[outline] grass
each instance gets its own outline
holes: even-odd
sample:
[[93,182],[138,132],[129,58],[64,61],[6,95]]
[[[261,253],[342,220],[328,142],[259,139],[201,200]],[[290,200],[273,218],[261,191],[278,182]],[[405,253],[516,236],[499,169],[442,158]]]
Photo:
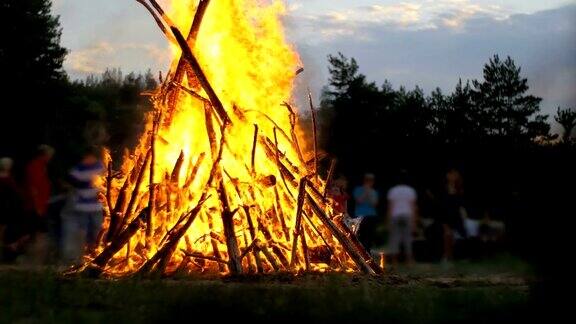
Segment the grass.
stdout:
[[[289,320],[293,322],[303,319],[320,321],[357,322],[448,322],[465,320],[476,322],[500,321],[524,311],[530,297],[528,285],[522,280],[492,282],[486,279],[497,277],[524,279],[528,274],[515,268],[516,272],[503,275],[497,266],[488,264],[474,267],[485,274],[479,277],[463,273],[473,265],[457,264],[446,274],[431,268],[422,272],[414,267],[408,275],[390,274],[382,278],[336,274],[317,275],[313,274],[297,277],[282,275],[255,277],[208,279],[199,277],[163,280],[96,280],[77,278],[64,278],[52,270],[0,270],[0,323],[61,323],[65,322],[110,323],[130,323],[153,322],[177,319],[193,322],[208,315],[216,321],[233,315],[235,319],[278,320]],[[447,284],[443,281],[455,278],[461,281]]]

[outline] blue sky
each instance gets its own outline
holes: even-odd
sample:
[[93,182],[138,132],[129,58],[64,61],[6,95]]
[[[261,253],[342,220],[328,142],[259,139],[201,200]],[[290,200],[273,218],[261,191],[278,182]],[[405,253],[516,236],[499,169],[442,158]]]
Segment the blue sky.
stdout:
[[[397,86],[404,85],[411,88],[418,84],[428,92],[437,86],[450,92],[459,78],[472,79],[481,77],[482,66],[492,54],[510,55],[522,66],[524,75],[528,77],[534,94],[544,97],[543,108],[548,113],[554,112],[556,105],[576,107],[576,0],[405,0],[401,1],[391,0],[288,0],[287,33],[299,51],[306,67],[306,73],[302,81],[317,93],[327,80],[326,55],[339,51],[358,60],[363,74],[380,83],[387,79]],[[65,66],[72,78],[80,78],[91,73],[100,73],[107,67],[119,67],[126,71],[151,69],[164,71],[170,62],[166,42],[145,10],[135,0],[54,0],[54,9],[61,17],[64,45],[71,50]]]

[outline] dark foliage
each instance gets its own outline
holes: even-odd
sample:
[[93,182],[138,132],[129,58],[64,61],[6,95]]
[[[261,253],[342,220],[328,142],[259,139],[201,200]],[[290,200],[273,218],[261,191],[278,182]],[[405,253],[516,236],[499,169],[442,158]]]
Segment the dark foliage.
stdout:
[[563,143],[569,143],[573,129],[576,127],[576,109],[564,109],[558,108],[557,113],[555,116],[555,121],[561,125],[564,129],[563,138]]
[[3,117],[12,122],[4,123],[0,129],[0,136],[3,140],[0,149],[12,152],[18,151],[22,144],[28,144],[34,141],[29,139],[46,136],[47,131],[46,127],[47,121],[51,121],[54,114],[53,107],[60,105],[66,92],[66,75],[62,66],[67,51],[60,44],[61,29],[59,23],[59,18],[51,15],[51,0],[6,0],[0,2],[0,70],[2,74],[0,81],[0,87],[2,94],[2,102],[0,106]]

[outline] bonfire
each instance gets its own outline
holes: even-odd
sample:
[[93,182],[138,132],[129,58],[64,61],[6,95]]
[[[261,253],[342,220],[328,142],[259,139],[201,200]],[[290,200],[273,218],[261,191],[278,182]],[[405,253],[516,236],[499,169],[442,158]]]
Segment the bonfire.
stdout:
[[[319,271],[362,272],[375,274],[381,271],[342,220],[344,216],[335,213],[326,188],[335,168],[335,161],[322,163],[316,142],[315,126],[312,137],[299,130],[298,112],[291,102],[294,80],[302,70],[298,55],[285,39],[281,19],[285,10],[282,1],[228,0],[194,2],[173,0],[167,13],[155,0],[136,0],[147,9],[172,45],[175,60],[157,90],[149,94],[154,106],[147,118],[145,128],[136,147],[125,155],[119,170],[113,170],[113,162],[108,157],[108,173],[99,180],[107,216],[97,247],[85,256],[85,263],[74,271],[98,276],[163,275],[202,273],[230,274]],[[309,95],[312,118],[315,124],[314,107]]]

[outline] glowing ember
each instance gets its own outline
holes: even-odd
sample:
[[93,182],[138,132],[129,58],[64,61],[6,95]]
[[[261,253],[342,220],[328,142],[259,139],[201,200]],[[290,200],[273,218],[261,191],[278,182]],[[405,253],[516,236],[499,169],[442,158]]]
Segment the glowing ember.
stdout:
[[176,59],[162,85],[152,96],[155,110],[148,115],[146,129],[133,153],[125,157],[118,177],[112,171],[101,181],[109,216],[99,246],[78,271],[89,270],[93,273],[117,276],[135,273],[213,272],[218,273],[233,273],[285,271],[363,271],[375,274],[379,269],[342,222],[342,216],[333,214],[330,200],[325,198],[325,182],[317,175],[315,153],[306,151],[305,139],[297,128],[297,115],[289,104],[297,71],[300,65],[298,56],[285,39],[281,22],[285,7],[281,1],[234,0],[202,1],[198,4],[173,0],[170,14],[166,14],[155,1],[138,0],[150,11],[173,45]]

